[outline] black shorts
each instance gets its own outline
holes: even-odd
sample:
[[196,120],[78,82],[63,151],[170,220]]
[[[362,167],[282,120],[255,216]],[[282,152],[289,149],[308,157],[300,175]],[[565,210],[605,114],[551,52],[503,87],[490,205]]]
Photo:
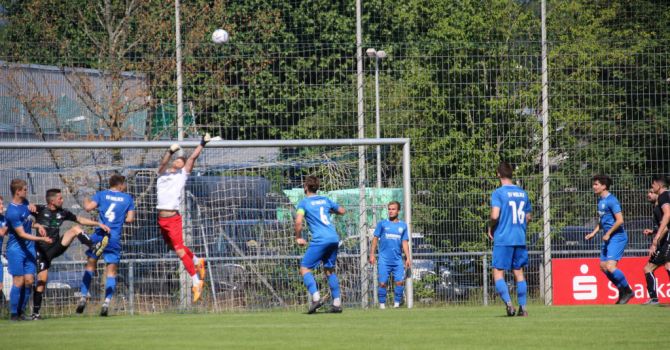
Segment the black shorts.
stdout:
[[660,266],[666,263],[666,262],[670,262],[670,243],[666,239],[654,252],[649,259],[649,262],[655,265]]
[[40,272],[48,269],[51,265],[52,260],[61,255],[66,251],[68,247],[62,245],[60,238],[58,241],[47,246],[43,245],[36,245],[36,253],[38,272]]

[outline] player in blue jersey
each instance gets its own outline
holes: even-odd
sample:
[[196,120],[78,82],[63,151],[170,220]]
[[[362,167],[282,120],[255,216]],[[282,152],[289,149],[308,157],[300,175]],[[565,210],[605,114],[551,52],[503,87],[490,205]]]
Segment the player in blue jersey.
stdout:
[[[135,208],[132,195],[123,192],[127,189],[125,176],[114,174],[109,179],[109,189],[97,192],[91,199],[86,199],[84,203],[84,209],[89,212],[97,208],[99,215],[99,222],[105,225],[110,229],[109,234],[99,227],[90,238],[94,245],[101,241],[109,240],[102,253],[106,266],[105,299],[101,309],[100,316],[107,316],[110,303],[116,287],[116,277],[121,255],[121,239],[124,223],[132,223],[135,216],[134,212]],[[89,296],[88,294],[99,256],[91,249],[86,252],[88,258],[81,284],[81,298],[76,309],[76,313],[83,313]]]
[[[523,271],[528,262],[528,253],[526,247],[526,234],[527,224],[531,219],[531,213],[532,209],[531,202],[526,191],[512,182],[513,170],[510,164],[503,162],[497,167],[497,175],[502,185],[491,194],[491,202],[490,223],[488,231],[488,236],[493,242],[492,260],[493,274],[496,290],[505,304],[507,316],[527,316],[526,304],[527,294],[527,286]],[[504,277],[504,270],[512,270],[516,281],[519,308],[517,313],[512,303],[507,284]]]
[[[2,250],[3,240],[7,230],[7,226],[4,214],[3,196],[0,196],[0,251]],[[1,258],[0,261],[0,296],[2,293],[3,288],[4,272],[4,268]]]
[[51,243],[51,238],[31,235],[32,224],[31,217],[31,209],[35,209],[26,199],[28,187],[26,181],[19,179],[13,179],[10,184],[12,199],[5,216],[8,228],[8,238],[6,252],[9,268],[8,272],[13,276],[13,282],[10,294],[10,310],[11,320],[16,321],[24,319],[23,312],[29,300],[36,271],[36,255],[34,242],[39,241]]
[[[378,223],[374,232],[370,253],[369,262],[373,265],[376,263],[375,252],[379,243],[378,284],[379,282],[378,293],[379,307],[385,310],[385,306],[387,291],[387,284],[391,272],[395,284],[394,293],[394,308],[399,308],[401,303],[404,291],[404,282],[405,268],[411,268],[411,261],[409,251],[409,240],[407,224],[399,219],[400,203],[396,201],[392,201],[387,205],[389,218]],[[403,251],[406,257],[404,263],[402,257]]]
[[308,311],[309,315],[315,313],[325,302],[325,298],[321,298],[316,281],[311,271],[322,263],[327,277],[333,300],[331,312],[338,313],[342,312],[339,282],[334,270],[339,246],[339,237],[331,221],[331,213],[343,215],[346,210],[325,196],[316,195],[321,183],[316,176],[306,176],[304,184],[305,198],[298,203],[295,224],[295,235],[296,243],[301,246],[307,245],[307,241],[302,236],[302,231],[305,220],[311,233],[311,240],[300,264],[300,273],[312,299]]
[[602,238],[603,242],[601,247],[600,260],[600,267],[607,277],[619,289],[619,298],[616,303],[619,304],[625,304],[635,295],[629,285],[623,272],[617,268],[617,263],[623,256],[624,251],[628,241],[628,237],[626,232],[623,227],[624,219],[619,201],[614,195],[609,192],[609,189],[612,184],[611,178],[605,175],[597,175],[592,178],[592,187],[595,194],[598,195],[597,210],[599,217],[599,223],[591,233],[585,236],[585,240],[591,240],[601,229],[605,232]]

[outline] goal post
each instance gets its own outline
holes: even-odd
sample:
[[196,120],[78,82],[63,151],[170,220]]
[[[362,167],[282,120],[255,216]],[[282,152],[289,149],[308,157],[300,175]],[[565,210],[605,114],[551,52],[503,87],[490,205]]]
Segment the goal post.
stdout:
[[[99,142],[39,141],[0,142],[0,148],[5,156],[0,166],[0,193],[8,193],[10,179],[18,177],[29,181],[29,202],[43,204],[46,188],[62,188],[66,207],[80,214],[84,198],[107,187],[107,178],[116,171],[128,176],[129,190],[136,200],[136,222],[124,228],[123,249],[118,290],[113,312],[129,314],[168,311],[187,307],[207,311],[238,309],[301,308],[308,299],[297,270],[303,252],[294,244],[292,222],[295,205],[301,196],[302,176],[315,174],[323,179],[325,194],[346,208],[348,213],[334,221],[342,239],[337,269],[343,289],[343,300],[347,305],[369,307],[375,293],[372,269],[361,267],[369,265],[367,253],[357,242],[371,239],[371,229],[360,233],[360,222],[366,222],[366,227],[374,227],[373,218],[379,218],[387,206],[381,201],[400,200],[411,239],[412,226],[410,138],[371,138],[361,139],[285,140],[215,141],[209,143],[197,161],[186,189],[184,226],[195,253],[208,261],[207,288],[202,302],[192,305],[184,301],[190,294],[180,274],[181,262],[164,246],[156,224],[155,195],[155,170],[162,154],[171,144],[178,143],[188,154],[200,141],[139,141]],[[65,258],[54,261],[50,274],[51,292],[47,292],[45,311],[54,314],[68,314],[76,304],[79,272],[83,272],[83,248],[75,243]],[[365,147],[366,159],[375,159],[375,146],[381,146],[385,153],[383,188],[376,188],[377,178],[364,179],[365,186],[358,186],[357,175],[360,169],[357,147]],[[406,281],[405,298],[407,307],[413,307],[413,281],[409,276]],[[104,283],[100,267],[91,290],[100,295]],[[360,209],[360,196],[365,196],[367,206]],[[327,283],[320,281],[320,290],[327,293]]]

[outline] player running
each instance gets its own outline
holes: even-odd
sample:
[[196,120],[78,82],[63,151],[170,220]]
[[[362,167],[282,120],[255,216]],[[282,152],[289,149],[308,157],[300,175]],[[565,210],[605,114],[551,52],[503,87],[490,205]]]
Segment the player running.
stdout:
[[[395,284],[394,293],[394,308],[399,308],[403,297],[405,268],[410,268],[411,264],[409,252],[409,241],[407,224],[399,219],[400,203],[396,201],[392,201],[387,205],[389,218],[378,223],[374,232],[370,253],[369,262],[373,265],[376,263],[375,252],[379,243],[378,286],[378,297],[380,309],[386,309],[387,284],[391,272]],[[405,257],[405,261],[403,262],[402,254],[404,251]]]
[[13,282],[10,294],[10,313],[12,321],[24,320],[23,313],[30,297],[36,271],[36,256],[34,242],[40,241],[52,244],[51,238],[34,236],[30,234],[32,226],[30,209],[35,209],[26,199],[28,185],[23,179],[13,179],[10,184],[10,189],[12,196],[12,200],[6,212],[6,218],[9,234],[6,251],[9,267],[8,271],[13,277]]
[[197,302],[200,298],[204,288],[205,268],[205,262],[203,258],[199,258],[183,243],[182,218],[179,212],[184,187],[197,159],[206,145],[212,139],[208,133],[202,137],[200,144],[188,158],[181,156],[177,157],[168,169],[168,164],[173,154],[181,148],[178,144],[173,144],[162,158],[158,169],[157,194],[158,223],[163,239],[170,249],[174,251],[181,260],[187,272],[192,278],[192,292],[193,302]]
[[339,236],[331,222],[330,213],[341,215],[345,214],[345,209],[326,197],[316,194],[321,184],[316,176],[306,176],[304,183],[304,189],[306,197],[298,203],[294,229],[296,242],[300,246],[307,246],[307,241],[302,237],[303,221],[306,221],[311,233],[311,240],[300,264],[300,273],[303,277],[303,281],[312,298],[307,314],[314,314],[325,302],[325,298],[321,298],[316,281],[311,271],[322,262],[333,300],[331,313],[342,313],[339,281],[334,271],[337,257],[339,242]]
[[528,252],[526,246],[526,236],[527,224],[531,219],[531,213],[532,209],[531,202],[526,191],[512,182],[513,170],[510,164],[503,162],[497,167],[497,175],[502,185],[491,194],[491,202],[490,223],[487,236],[494,242],[492,254],[493,278],[496,290],[505,304],[507,316],[514,316],[515,311],[504,276],[505,270],[512,270],[516,281],[518,303],[519,307],[516,316],[527,316],[526,304],[527,294],[527,285],[522,268],[528,265]]
[[592,187],[595,194],[599,196],[597,206],[600,222],[591,233],[585,236],[586,241],[592,239],[601,229],[605,231],[601,248],[600,259],[600,267],[607,277],[619,289],[619,298],[615,304],[626,304],[634,295],[622,271],[617,268],[617,263],[623,256],[624,251],[628,241],[627,234],[623,227],[624,220],[620,204],[617,198],[609,192],[609,188],[612,184],[611,178],[605,175],[597,175],[592,178],[593,183]]
[[77,306],[76,312],[82,314],[88,302],[90,285],[100,256],[104,258],[106,265],[105,299],[101,308],[100,316],[107,316],[110,303],[116,287],[116,277],[121,256],[121,237],[124,223],[132,223],[135,218],[133,197],[125,192],[127,186],[125,177],[116,173],[109,178],[109,189],[97,192],[91,199],[86,199],[84,203],[84,209],[89,212],[98,208],[100,222],[109,228],[109,234],[101,228],[97,228],[91,237],[91,241],[95,244],[109,240],[101,254],[97,254],[92,248],[86,251],[88,259],[86,264],[81,286],[81,298]]
[[650,298],[643,304],[648,305],[659,305],[657,293],[657,281],[654,275],[656,269],[664,264],[670,277],[670,244],[668,241],[668,224],[670,224],[670,193],[667,189],[667,179],[663,176],[655,176],[652,180],[651,188],[647,196],[648,201],[654,204],[653,213],[653,218],[655,229],[644,229],[643,234],[648,235],[655,235],[649,250],[650,254],[648,262],[643,268],[645,275],[648,293]]
[[62,208],[64,200],[60,189],[49,189],[46,193],[46,205],[36,205],[36,210],[33,214],[35,218],[33,227],[37,229],[41,236],[46,236],[52,239],[53,243],[38,242],[36,246],[37,270],[37,282],[34,288],[33,301],[33,309],[32,320],[42,320],[40,312],[43,296],[48,279],[48,273],[52,260],[64,253],[76,237],[79,241],[95,251],[97,256],[101,254],[107,241],[100,241],[97,245],[93,245],[89,236],[85,234],[79,225],[75,225],[60,236],[60,228],[65,221],[71,221],[88,226],[97,226],[106,233],[110,232],[110,228],[105,225],[81,216],[77,216],[70,211]]

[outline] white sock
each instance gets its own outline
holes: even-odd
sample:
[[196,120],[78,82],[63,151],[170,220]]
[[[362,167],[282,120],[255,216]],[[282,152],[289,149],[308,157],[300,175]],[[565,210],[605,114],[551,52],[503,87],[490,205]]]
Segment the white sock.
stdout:
[[109,298],[105,298],[104,303],[105,304],[109,304],[111,301],[111,299]]
[[339,298],[334,298],[333,301],[333,306],[339,307],[341,304],[341,299]]
[[198,265],[200,261],[200,259],[194,255],[192,260],[194,264],[194,265]]
[[385,304],[381,303],[380,305],[379,303],[379,308],[381,309],[385,309],[386,308]]
[[399,308],[400,307],[400,303],[398,302],[394,302],[394,308]]
[[191,276],[193,285],[195,285],[199,283],[200,281],[198,274],[197,273]]
[[320,300],[320,295],[319,291],[316,291],[313,295],[312,293],[312,298],[314,302],[316,302]]

